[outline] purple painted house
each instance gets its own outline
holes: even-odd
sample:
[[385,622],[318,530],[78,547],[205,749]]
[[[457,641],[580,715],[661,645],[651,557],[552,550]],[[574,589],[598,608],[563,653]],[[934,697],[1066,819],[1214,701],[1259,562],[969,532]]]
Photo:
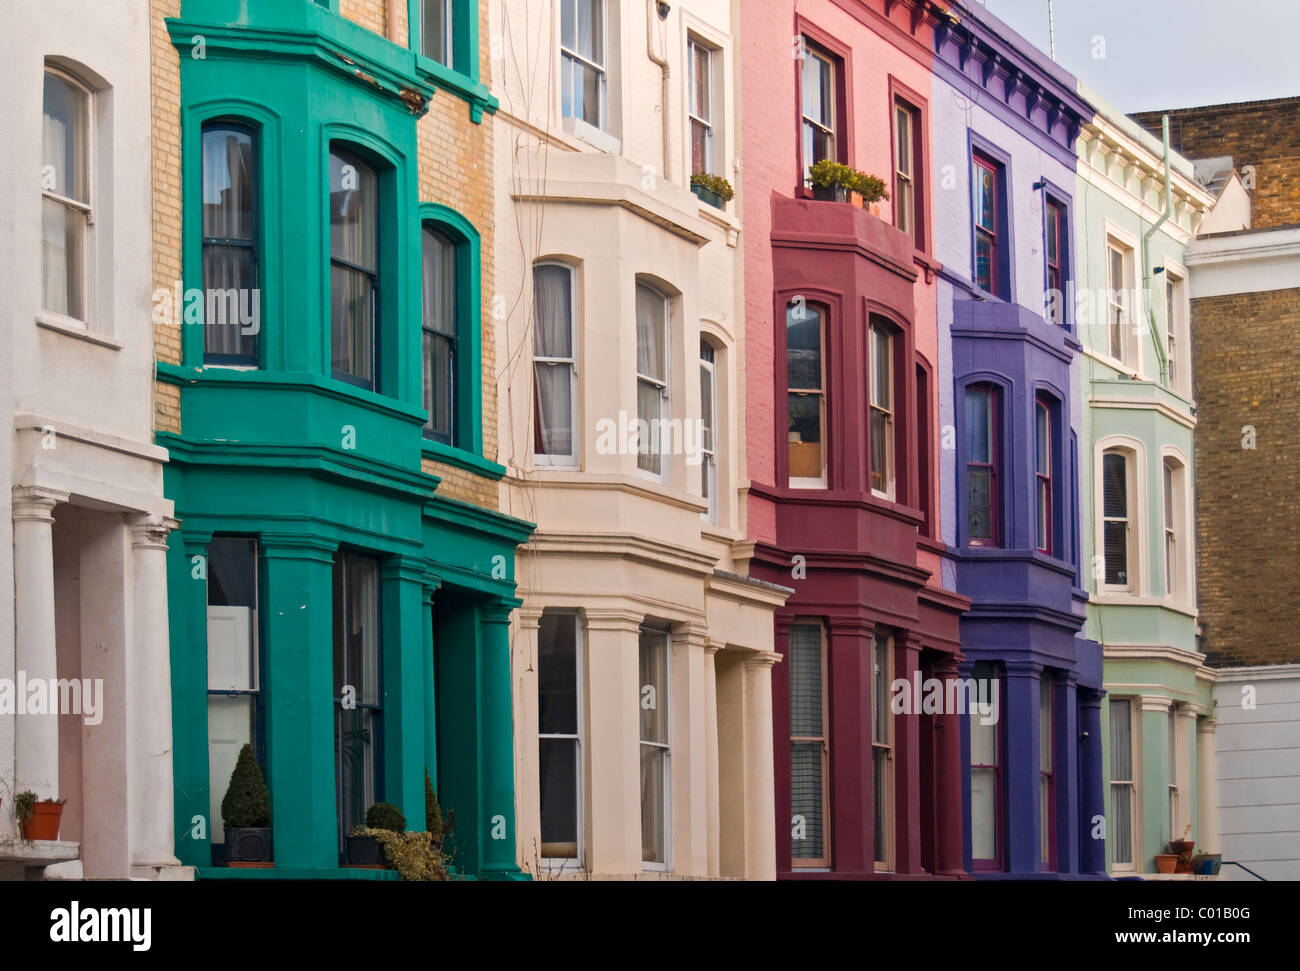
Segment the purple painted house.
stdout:
[[977,875],[1078,875],[1104,872],[1101,736],[1102,658],[1099,644],[1085,639],[1078,514],[1079,344],[1070,300],[1048,304],[1048,291],[1070,292],[1075,135],[1093,108],[1076,93],[1075,79],[975,3],[956,3],[954,20],[935,31],[933,131],[935,257],[944,265],[938,289],[944,540],[955,552],[956,587],[973,605],[961,622],[962,671],[997,690],[995,715],[968,714],[962,740],[966,831],[965,867]]

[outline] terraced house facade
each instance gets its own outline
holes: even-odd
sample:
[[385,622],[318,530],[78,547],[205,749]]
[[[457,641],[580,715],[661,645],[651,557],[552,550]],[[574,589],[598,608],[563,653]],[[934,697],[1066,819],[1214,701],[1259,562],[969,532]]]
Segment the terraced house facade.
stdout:
[[484,878],[517,876],[508,626],[514,606],[514,551],[532,527],[498,512],[492,343],[481,336],[492,272],[491,111],[477,5],[345,1],[248,4],[230,0],[155,0],[153,15],[157,326],[157,439],[170,453],[165,485],[180,521],[168,557],[175,753],[176,855],[204,876],[264,876],[269,870],[212,868],[222,857],[221,803],[239,748],[252,744],[270,789],[272,858],[279,874],[342,879],[381,872],[342,868],[344,838],[375,801],[398,805],[412,830],[423,829],[426,770],[443,805],[455,811],[457,871]]

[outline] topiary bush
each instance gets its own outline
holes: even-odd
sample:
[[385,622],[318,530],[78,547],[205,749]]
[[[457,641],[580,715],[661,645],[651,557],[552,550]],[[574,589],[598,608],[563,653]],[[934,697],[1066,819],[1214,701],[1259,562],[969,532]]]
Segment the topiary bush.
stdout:
[[406,820],[404,814],[394,805],[381,802],[373,805],[366,811],[365,824],[368,829],[385,830],[400,834],[406,831]]
[[270,826],[271,812],[269,794],[264,777],[255,757],[251,744],[245,744],[241,749],[225,796],[221,805],[223,824],[226,829],[263,828]]

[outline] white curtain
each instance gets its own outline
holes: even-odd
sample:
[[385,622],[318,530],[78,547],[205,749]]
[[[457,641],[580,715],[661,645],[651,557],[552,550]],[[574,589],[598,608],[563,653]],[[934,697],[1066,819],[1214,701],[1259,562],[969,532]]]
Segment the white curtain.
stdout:
[[[661,381],[665,381],[665,337],[664,333],[666,313],[664,298],[649,287],[638,283],[636,290],[637,364],[638,373]],[[656,415],[643,417],[660,417]]]
[[[85,182],[85,159],[88,106],[86,94],[62,78],[47,72],[44,81],[43,154],[42,190],[84,202],[88,199]],[[46,199],[42,206],[42,282],[43,306],[48,310],[76,317],[82,316],[80,285],[85,218],[82,213]]]
[[566,267],[543,265],[534,268],[534,357],[552,360],[535,362],[535,449],[539,455],[572,455],[573,433],[572,381],[573,342],[572,327],[572,274]]

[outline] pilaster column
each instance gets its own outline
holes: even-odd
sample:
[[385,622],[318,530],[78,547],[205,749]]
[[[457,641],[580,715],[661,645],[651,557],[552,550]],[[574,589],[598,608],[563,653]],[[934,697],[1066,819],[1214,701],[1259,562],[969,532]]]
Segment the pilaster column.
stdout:
[[394,555],[385,558],[382,565],[379,600],[382,620],[380,627],[382,682],[385,686],[384,733],[384,800],[400,807],[413,831],[425,831],[425,792],[424,788],[426,715],[425,700],[424,561],[414,556]]
[[422,651],[422,674],[424,682],[424,758],[425,766],[436,793],[438,785],[438,768],[436,718],[436,678],[434,662],[434,651],[435,647],[433,623],[435,598],[441,581],[427,574],[424,579],[421,601]]
[[208,687],[206,622],[207,616],[206,576],[208,547],[213,534],[183,526],[169,536],[168,569],[168,622],[170,630],[170,693],[173,714],[172,731],[173,816],[176,838],[175,851],[183,866],[210,866],[213,826],[220,823],[219,799],[214,806],[209,760]]
[[1139,868],[1138,872],[1155,872],[1154,855],[1164,852],[1166,842],[1178,837],[1169,831],[1168,784],[1171,777],[1168,746],[1168,719],[1173,701],[1167,696],[1145,695],[1140,698],[1140,735],[1142,776],[1139,786],[1141,805],[1139,811],[1141,815],[1140,826],[1135,826],[1140,837],[1135,862]]
[[1104,834],[1104,826],[1098,824],[1105,821],[1104,812],[1103,744],[1101,711],[1103,694],[1093,689],[1079,689],[1077,693],[1079,713],[1080,747],[1080,787],[1078,803],[1080,838],[1080,873],[1105,873],[1106,863],[1106,851]]
[[490,879],[519,879],[524,877],[516,861],[517,829],[514,786],[514,723],[511,684],[509,630],[510,614],[518,601],[493,600],[486,603],[481,611],[482,641],[480,692],[480,787],[484,800],[480,809],[483,838],[480,842],[481,863],[480,876]]
[[763,651],[754,653],[745,659],[746,688],[745,692],[746,814],[746,846],[745,875],[747,879],[772,881],[776,880],[775,834],[776,821],[774,795],[772,698],[772,668],[782,658],[778,653]]
[[586,608],[587,659],[586,764],[589,798],[586,833],[589,873],[637,874],[642,871],[638,634],[643,617],[635,611],[616,608]]
[[[939,875],[955,876],[963,874],[964,821],[963,808],[962,717],[955,711],[945,709],[935,720],[934,745],[935,776],[938,789],[934,794],[937,844],[934,855],[936,871]],[[934,665],[934,676],[946,684],[959,677],[958,659],[953,655],[941,655]]]
[[1178,713],[1181,723],[1178,727],[1178,742],[1175,753],[1177,774],[1180,791],[1178,824],[1170,839],[1181,839],[1184,831],[1188,825],[1192,825],[1190,836],[1196,843],[1198,849],[1204,850],[1198,830],[1199,804],[1199,780],[1195,772],[1197,761],[1194,756],[1197,746],[1198,706],[1191,704],[1179,705]]
[[[536,871],[542,868],[540,725],[539,669],[540,624],[545,608],[538,598],[526,595],[524,604],[513,612],[512,639],[512,684],[515,725],[515,791],[518,862],[522,869]],[[585,865],[583,817],[589,784],[580,764],[577,770],[578,797],[577,856],[580,868]],[[581,619],[577,618],[577,669],[580,679],[578,686],[578,712],[584,712],[586,706],[584,685],[586,668],[581,656],[583,649]],[[585,755],[583,745],[578,745],[579,759]],[[577,730],[581,736],[584,730],[580,723]]]
[[1041,664],[1025,661],[1007,661],[1005,665],[1007,689],[1003,712],[1003,738],[1007,764],[1005,769],[1006,787],[1007,855],[1008,871],[1014,873],[1035,873],[1041,870],[1040,755],[1040,734],[1039,721]]
[[339,863],[340,841],[335,771],[336,754],[333,649],[333,564],[337,544],[305,535],[262,534],[266,597],[263,612],[266,680],[267,782],[271,798],[273,855],[277,868],[335,868]]
[[1217,757],[1215,749],[1216,739],[1216,720],[1212,717],[1197,718],[1196,731],[1196,741],[1198,784],[1198,830],[1197,839],[1202,853],[1220,853],[1219,840]]
[[167,536],[180,525],[176,519],[143,515],[132,522],[133,612],[134,629],[126,660],[128,806],[130,825],[130,863],[132,867],[177,866],[173,822],[173,753],[167,583]]
[[828,693],[831,799],[825,813],[829,833],[832,870],[854,873],[872,873],[875,867],[874,786],[872,736],[874,705],[871,695],[874,626],[864,618],[831,618],[829,634]]
[[[14,562],[16,676],[17,682],[57,679],[53,544],[52,530],[54,506],[67,501],[68,494],[39,487],[14,487],[12,503]],[[59,722],[56,699],[52,715],[23,714],[15,717],[15,792],[33,791],[39,800],[59,797]]]
[[[920,757],[921,718],[928,717],[920,710],[912,710],[910,705],[908,712],[900,715],[890,712],[887,717],[893,728],[893,755],[895,786],[893,811],[895,848],[893,872],[914,874],[922,872],[921,849],[921,800]],[[923,684],[923,674],[921,666],[922,639],[916,632],[899,632],[894,645],[893,678]],[[885,685],[887,698],[894,697],[890,685]]]
[[[712,877],[721,876],[720,855],[720,811],[719,744],[717,700],[716,655],[723,645],[719,642],[710,642],[704,646],[704,682],[706,710],[706,731],[705,736],[707,844],[707,874]],[[771,693],[769,684],[768,699],[768,711],[770,717],[771,707]],[[769,840],[774,853],[775,842]]]
[[1078,873],[1081,867],[1079,817],[1077,809],[1081,802],[1078,781],[1081,777],[1080,762],[1082,753],[1078,697],[1078,674],[1068,670],[1054,687],[1054,750],[1053,754],[1056,809],[1056,849],[1057,871],[1061,873]]

